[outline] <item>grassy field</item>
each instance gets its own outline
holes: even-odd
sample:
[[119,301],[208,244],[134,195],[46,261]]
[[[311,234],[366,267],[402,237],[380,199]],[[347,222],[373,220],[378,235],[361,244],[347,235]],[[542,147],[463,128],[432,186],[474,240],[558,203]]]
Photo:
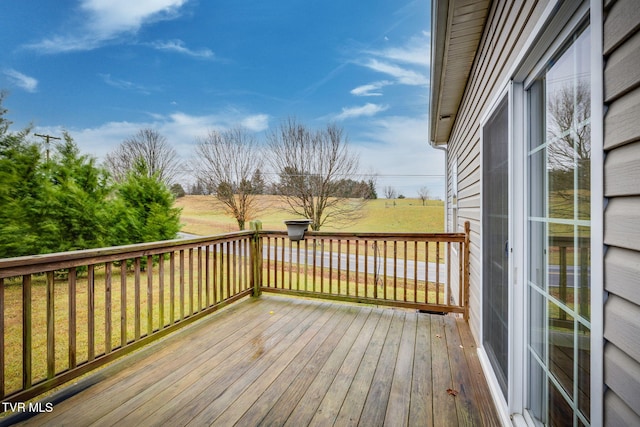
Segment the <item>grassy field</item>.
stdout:
[[[444,232],[444,205],[442,201],[428,201],[425,207],[419,199],[400,199],[394,200],[378,199],[366,201],[362,214],[362,219],[346,227],[337,228],[330,225],[323,226],[322,231],[395,232]],[[200,235],[209,235],[237,231],[238,227],[234,219],[225,213],[220,204],[211,196],[185,196],[177,200],[176,206],[182,208],[181,221],[183,225],[182,231]],[[296,218],[286,211],[284,203],[276,196],[260,196],[258,201],[263,211],[254,218],[262,220],[264,230],[286,230],[283,220]]]
[[[206,284],[206,276],[197,272],[197,251],[194,251],[195,265],[190,260],[187,251],[184,255],[185,274],[181,285],[179,267],[179,254],[176,258],[176,269],[172,291],[169,261],[165,260],[163,291],[160,290],[158,265],[153,266],[153,277],[150,294],[146,270],[140,272],[137,296],[135,273],[129,269],[126,273],[126,288],[124,296],[121,292],[121,271],[117,265],[112,268],[110,286],[107,286],[105,264],[95,265],[93,291],[94,352],[97,356],[121,346],[123,313],[121,309],[124,298],[126,307],[125,342],[130,342],[171,324],[173,320],[183,319],[248,288],[250,284],[247,277],[248,259],[240,257],[230,276],[237,280],[226,287],[227,275],[222,270]],[[18,391],[22,382],[23,317],[22,308],[22,283],[19,277],[4,280],[4,327],[5,391]],[[32,275],[31,307],[32,373],[34,384],[47,378],[47,306],[46,275]],[[61,372],[69,368],[70,333],[69,328],[69,297],[70,289],[68,277],[61,273],[55,276],[54,286],[55,372]],[[75,296],[76,302],[76,360],[79,365],[89,360],[89,284],[87,270],[78,272]],[[109,340],[106,327],[107,322],[111,326]],[[138,302],[138,317],[136,322],[136,298]],[[170,299],[171,291],[175,296],[172,304]],[[112,321],[107,321],[109,315]]]

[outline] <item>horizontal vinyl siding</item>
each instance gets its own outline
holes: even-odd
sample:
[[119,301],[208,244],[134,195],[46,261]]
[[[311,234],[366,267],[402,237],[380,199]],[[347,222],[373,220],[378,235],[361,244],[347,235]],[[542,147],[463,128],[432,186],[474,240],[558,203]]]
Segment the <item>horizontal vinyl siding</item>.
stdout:
[[[640,312],[637,305],[627,300],[612,294],[611,293],[606,304],[605,319],[605,338],[609,341],[609,345],[613,344],[636,361],[640,361]],[[613,384],[610,386],[615,389]]]
[[606,6],[607,10],[606,13],[604,33],[604,44],[603,46],[605,55],[609,55],[622,44],[637,33],[640,28],[640,9],[636,0],[619,0],[608,2]]
[[607,197],[625,196],[636,194],[640,180],[640,144],[635,143],[623,146],[608,153],[605,162],[605,193]]
[[615,346],[609,346],[604,353],[605,373],[606,371],[605,381],[611,385],[611,390],[619,397],[631,408],[636,408],[640,407],[640,364],[632,358]]
[[[614,197],[610,198],[606,211],[604,240],[607,245],[640,251],[640,196],[631,196],[627,197]],[[638,186],[636,181],[636,187]]]
[[640,67],[640,32],[638,32],[609,56],[607,62],[605,70],[604,89],[605,102],[608,102],[640,86],[640,75],[637,71]]
[[605,393],[604,404],[607,409],[604,416],[605,420],[604,425],[608,427],[627,427],[639,425],[637,416],[634,411],[625,404],[615,393],[609,390]]
[[463,224],[467,220],[471,222],[472,236],[470,279],[470,326],[477,342],[482,343],[480,334],[481,322],[482,275],[481,256],[481,179],[482,175],[480,156],[481,120],[492,106],[488,104],[506,88],[498,86],[505,80],[514,60],[531,32],[538,17],[546,6],[547,2],[522,1],[518,2],[493,2],[478,51],[465,92],[448,144],[449,160],[458,159],[458,224]]
[[[607,150],[622,146],[639,140],[640,136],[638,133],[638,119],[640,116],[640,88],[639,88],[610,103],[604,121],[604,146]],[[639,67],[635,72],[640,71]]]
[[605,256],[605,273],[604,278],[606,291],[621,297],[636,304],[640,304],[640,252],[616,247],[610,247]]
[[609,246],[605,258],[605,288],[610,294],[605,306],[605,382],[608,387],[604,401],[605,425],[640,425],[640,184],[640,68],[640,8],[635,0],[606,1],[604,29],[604,45],[605,63],[604,78],[605,100],[607,108],[604,123],[604,143],[606,158],[604,167],[605,191],[608,203],[605,213],[605,244]]

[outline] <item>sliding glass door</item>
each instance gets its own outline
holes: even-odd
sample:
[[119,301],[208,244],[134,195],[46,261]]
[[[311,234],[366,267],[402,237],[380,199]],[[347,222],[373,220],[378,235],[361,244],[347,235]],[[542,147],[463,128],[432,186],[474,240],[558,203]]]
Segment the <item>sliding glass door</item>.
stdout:
[[528,367],[528,392],[527,405],[530,415],[538,422],[545,425],[574,426],[589,425],[590,383],[590,217],[590,173],[591,139],[589,43],[589,29],[585,28],[574,35],[567,46],[547,64],[543,72],[527,90],[528,112],[527,183],[528,207],[527,217],[528,251],[527,283],[525,296],[529,313],[526,351]]

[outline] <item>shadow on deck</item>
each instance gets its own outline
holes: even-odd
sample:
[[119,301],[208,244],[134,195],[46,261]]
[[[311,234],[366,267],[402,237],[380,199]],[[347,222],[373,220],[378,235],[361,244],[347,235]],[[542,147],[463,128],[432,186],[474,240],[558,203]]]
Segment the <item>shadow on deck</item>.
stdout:
[[241,425],[338,425],[389,425],[432,426],[455,425],[491,426],[500,424],[477,357],[476,347],[468,326],[461,318],[424,314],[415,311],[276,296],[263,296],[244,300],[197,322],[92,375],[58,394],[66,396],[48,413],[43,413],[24,421],[24,425]]

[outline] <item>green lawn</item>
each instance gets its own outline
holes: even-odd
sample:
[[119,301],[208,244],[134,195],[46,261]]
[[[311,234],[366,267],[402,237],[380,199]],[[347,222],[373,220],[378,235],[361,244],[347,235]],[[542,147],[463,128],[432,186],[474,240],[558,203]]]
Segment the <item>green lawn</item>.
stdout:
[[[361,219],[348,226],[339,228],[326,225],[321,231],[395,232],[444,232],[444,203],[440,201],[428,201],[425,207],[419,199],[400,199],[394,200],[378,199],[365,202]],[[181,221],[183,225],[182,231],[200,235],[207,235],[237,231],[238,227],[234,219],[226,214],[218,202],[211,196],[186,196],[177,200],[176,205],[182,209]],[[293,217],[290,213],[286,212],[284,204],[275,196],[260,196],[258,201],[263,210],[254,218],[262,221],[264,230],[286,230],[283,221]]]

